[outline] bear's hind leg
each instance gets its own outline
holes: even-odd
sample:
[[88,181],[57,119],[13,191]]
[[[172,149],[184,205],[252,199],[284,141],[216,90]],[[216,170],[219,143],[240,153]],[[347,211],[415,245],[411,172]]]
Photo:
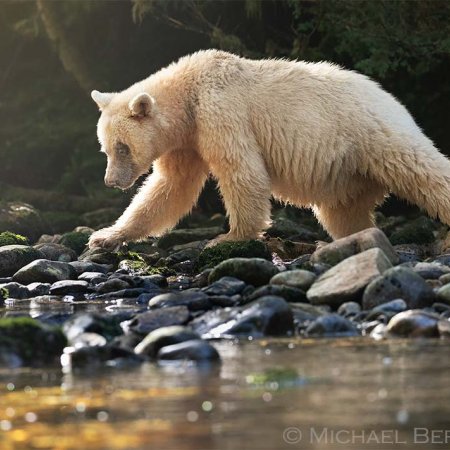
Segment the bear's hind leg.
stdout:
[[359,196],[357,199],[353,199],[347,203],[339,203],[331,206],[323,204],[313,206],[313,210],[318,220],[333,239],[338,239],[368,228],[375,226],[374,213],[375,206],[383,200],[384,196],[383,190],[379,190],[374,192],[369,192],[364,195]]

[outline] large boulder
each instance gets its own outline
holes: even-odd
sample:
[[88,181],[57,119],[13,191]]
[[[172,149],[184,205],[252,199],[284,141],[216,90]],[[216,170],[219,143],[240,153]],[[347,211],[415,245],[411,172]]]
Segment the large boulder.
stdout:
[[76,279],[77,274],[74,268],[68,263],[56,261],[51,261],[43,259],[38,259],[18,270],[13,276],[13,281],[15,281],[23,284],[27,284],[37,282],[53,283],[58,281]]
[[13,318],[4,318],[0,319],[0,366],[18,367],[26,365],[39,366],[55,361],[61,354],[66,344],[66,340],[63,334],[59,329],[45,325],[38,321],[27,317],[17,317]]
[[381,249],[377,248],[372,248],[363,252],[350,257],[342,261],[320,276],[313,284],[307,292],[307,297],[311,303],[316,305],[325,304],[336,307],[347,301],[359,301],[365,287],[373,280],[392,266],[390,261]]
[[43,219],[38,211],[32,206],[26,203],[18,202],[10,202],[6,203],[0,204],[0,231],[6,231],[6,230],[23,235],[30,239],[30,241],[35,241],[48,230],[48,226]]
[[331,265],[335,265],[349,257],[365,251],[372,248],[377,248],[381,249],[387,258],[392,264],[396,264],[399,260],[395,250],[384,233],[379,228],[368,228],[357,233],[344,237],[322,247],[315,251],[311,257],[311,262],[316,263],[323,263]]
[[23,245],[9,245],[0,247],[0,277],[11,276],[20,269],[35,260],[43,258],[43,254],[38,250],[32,247]]

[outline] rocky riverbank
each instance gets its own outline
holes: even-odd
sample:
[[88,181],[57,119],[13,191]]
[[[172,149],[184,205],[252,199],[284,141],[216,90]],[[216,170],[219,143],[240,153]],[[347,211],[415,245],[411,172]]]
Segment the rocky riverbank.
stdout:
[[219,363],[220,356],[214,345],[217,339],[251,340],[270,336],[296,338],[331,338],[364,336],[368,339],[421,338],[450,338],[450,255],[447,251],[446,228],[424,217],[419,217],[412,221],[397,217],[381,218],[382,230],[371,228],[332,243],[316,242],[324,234],[307,223],[279,215],[263,240],[221,244],[212,248],[205,248],[206,241],[223,231],[224,219],[221,215],[206,219],[201,226],[177,229],[160,238],[128,246],[117,254],[98,249],[86,250],[85,245],[92,229],[83,226],[63,235],[43,235],[31,246],[27,238],[10,232],[0,233],[0,365],[9,367],[38,366],[60,362],[65,370],[88,369],[106,366],[122,367],[147,361],[160,362],[187,360],[199,363]]

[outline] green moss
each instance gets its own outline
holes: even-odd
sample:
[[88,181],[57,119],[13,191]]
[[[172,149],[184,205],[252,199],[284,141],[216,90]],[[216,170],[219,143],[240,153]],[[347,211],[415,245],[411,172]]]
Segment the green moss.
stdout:
[[210,248],[206,248],[200,253],[198,261],[198,267],[202,270],[214,267],[224,260],[237,257],[251,258],[256,257],[271,260],[271,254],[267,247],[263,242],[256,240],[248,240],[250,241],[232,242],[226,242],[220,243],[215,246]]
[[119,267],[120,267],[135,273],[139,273],[141,275],[155,275],[155,274],[167,276],[175,275],[177,273],[172,269],[168,268],[166,265],[154,266],[149,265],[140,254],[132,251],[126,252],[118,252],[117,255],[121,260]]
[[75,251],[79,256],[83,252],[89,240],[90,234],[85,232],[70,232],[65,234],[61,237],[60,244],[61,244]]
[[389,238],[393,245],[406,244],[412,243],[417,244],[428,244],[434,242],[435,238],[433,231],[436,229],[436,224],[430,219],[425,217],[421,217],[403,225],[391,234]]
[[2,287],[1,289],[0,287],[0,301],[5,299],[9,297],[9,294],[8,289]]
[[0,351],[12,352],[16,354],[26,363],[39,364],[50,361],[61,354],[67,342],[65,336],[59,328],[50,327],[45,325],[40,322],[29,317],[0,318]]
[[0,233],[0,248],[1,246],[12,245],[29,245],[28,239],[22,235],[13,233],[9,231],[5,231],[5,232]]

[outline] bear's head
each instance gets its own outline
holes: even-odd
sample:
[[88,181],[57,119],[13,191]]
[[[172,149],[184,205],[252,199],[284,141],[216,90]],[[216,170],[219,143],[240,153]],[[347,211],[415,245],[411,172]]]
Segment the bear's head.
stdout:
[[101,145],[101,151],[107,155],[107,165],[105,177],[105,184],[109,187],[116,187],[124,190],[130,188],[140,176],[148,172],[153,161],[161,155],[162,149],[166,148],[167,128],[164,118],[159,112],[154,97],[144,92],[131,95],[125,91],[121,93],[104,93],[94,90],[91,95],[101,111],[101,115],[97,127],[98,138]]

